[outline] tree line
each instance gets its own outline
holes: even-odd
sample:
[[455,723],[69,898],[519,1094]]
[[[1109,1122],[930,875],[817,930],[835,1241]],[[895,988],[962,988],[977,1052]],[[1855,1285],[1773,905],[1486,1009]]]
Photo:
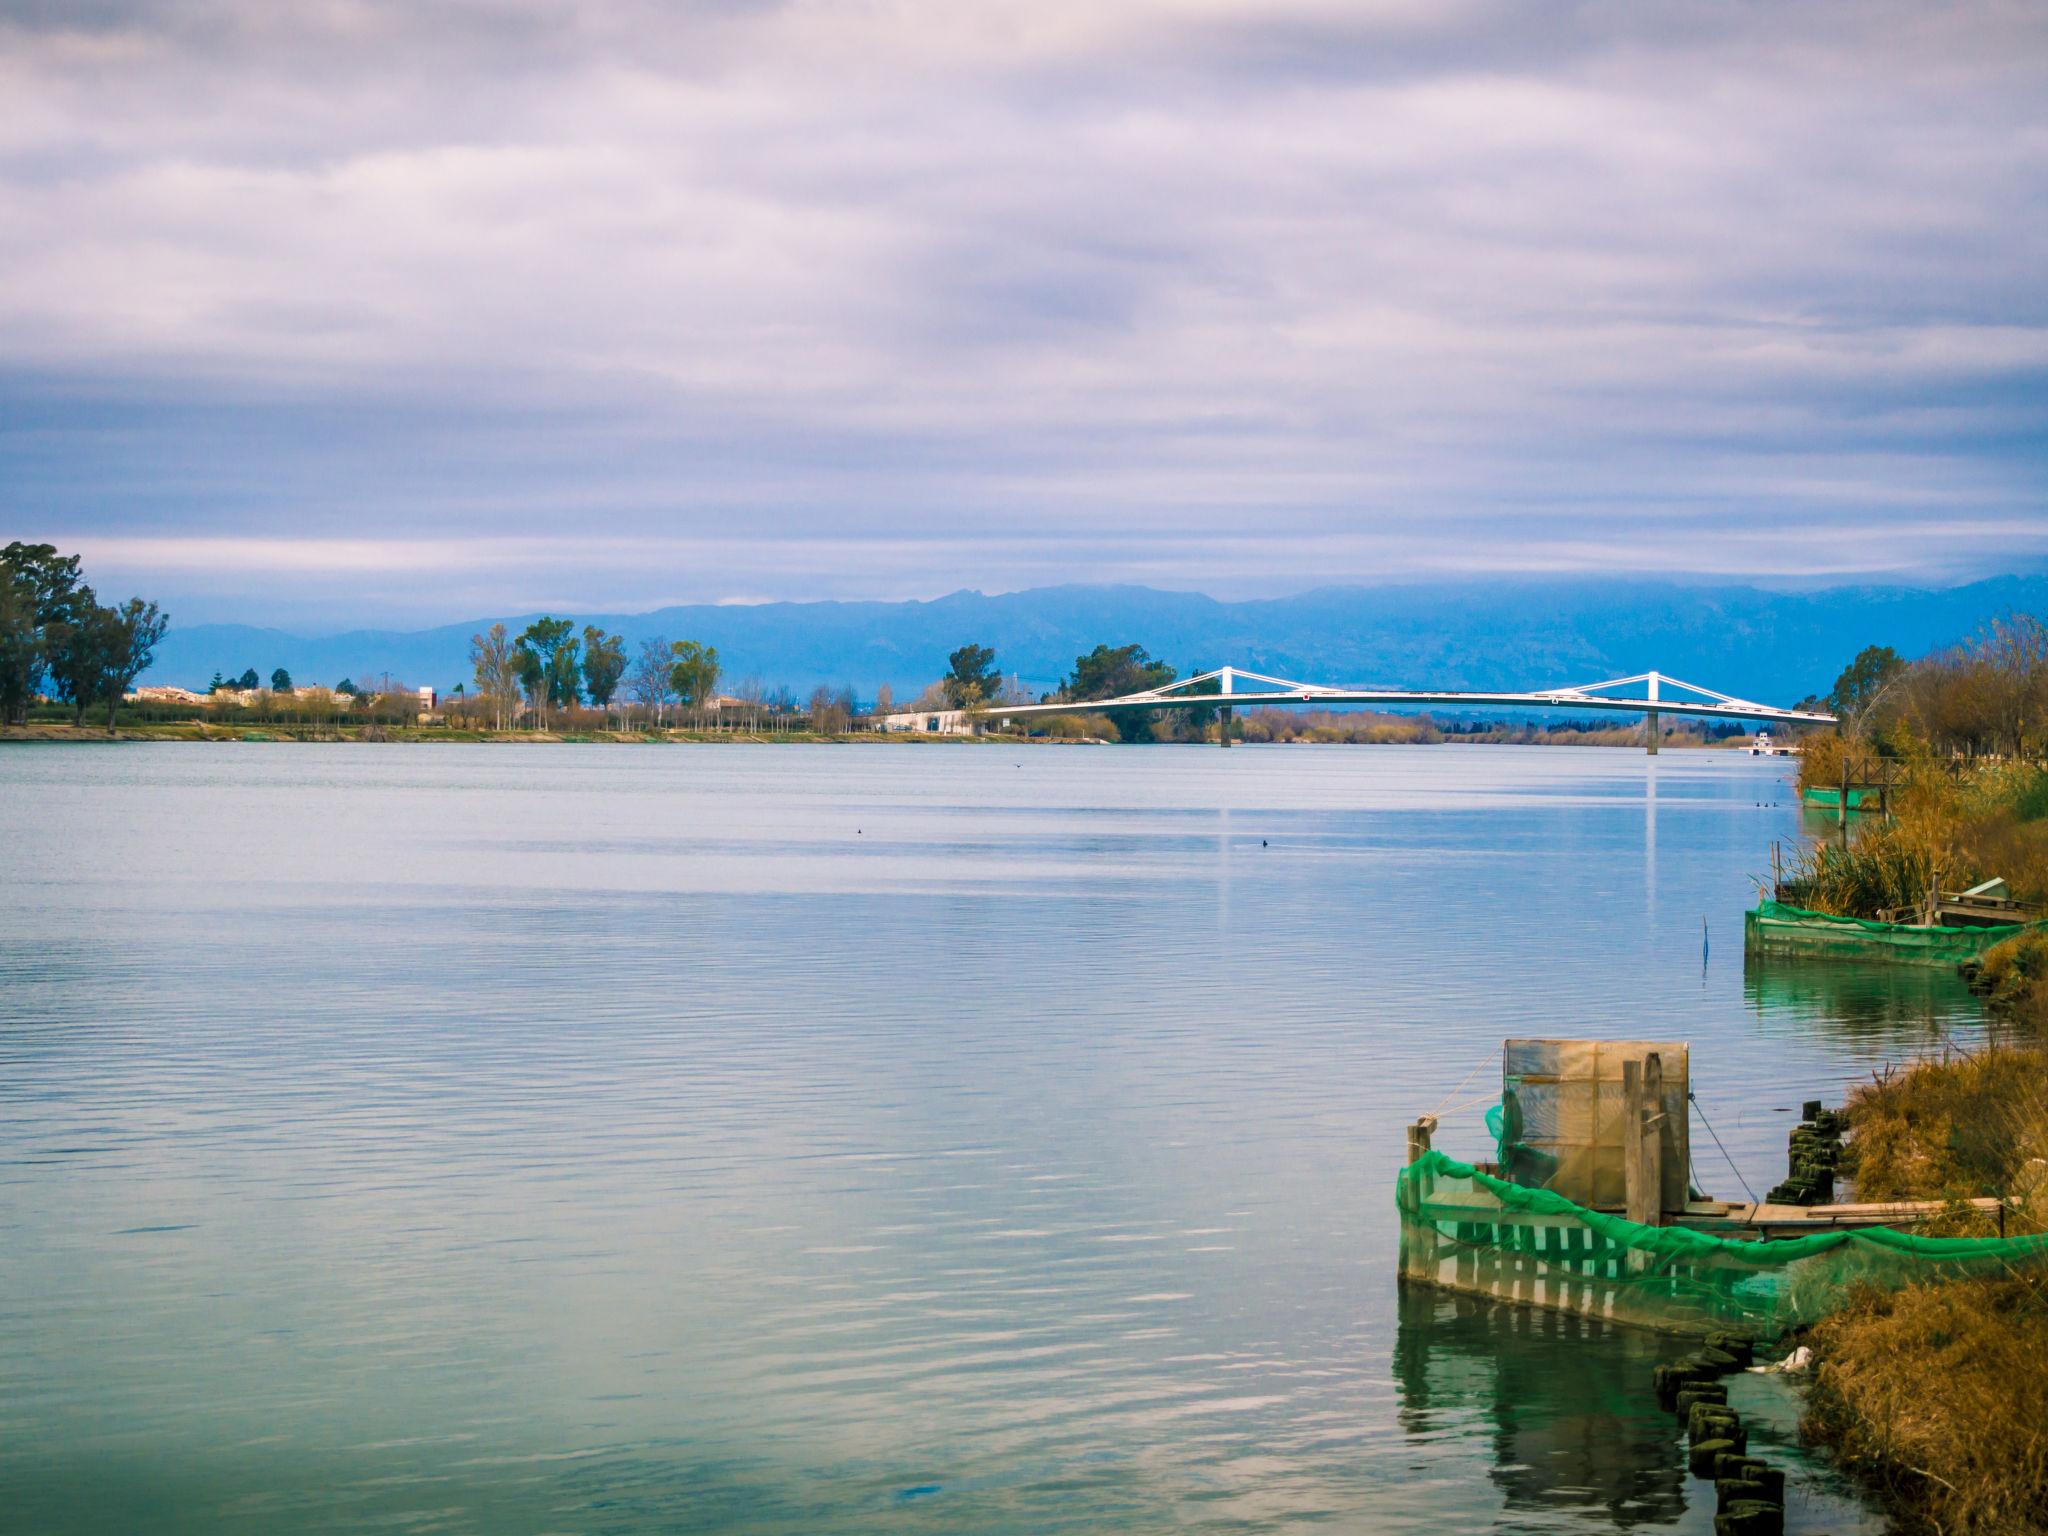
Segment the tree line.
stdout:
[[31,705],[46,692],[72,706],[75,725],[82,725],[87,711],[104,704],[109,731],[126,690],[148,666],[170,623],[155,603],[135,596],[117,605],[103,605],[82,578],[80,555],[61,555],[54,545],[13,541],[0,550],[0,722],[25,724]]
[[1803,701],[1800,708],[1823,708],[1839,717],[1841,736],[1862,739],[1886,755],[1901,756],[1916,748],[1969,759],[1989,755],[2034,760],[2048,754],[2048,624],[2035,615],[2013,614],[1991,621],[1975,637],[1909,662],[1889,646],[1867,646],[1841,671],[1827,696]]
[[472,637],[470,656],[475,693],[468,696],[459,684],[456,693],[483,713],[494,729],[505,730],[524,720],[543,730],[562,712],[584,703],[608,712],[621,697],[644,706],[656,723],[666,723],[672,711],[704,711],[713,706],[721,670],[717,649],[692,640],[647,639],[629,663],[624,637],[587,624],[579,637],[571,620],[542,616],[515,636],[502,622]]

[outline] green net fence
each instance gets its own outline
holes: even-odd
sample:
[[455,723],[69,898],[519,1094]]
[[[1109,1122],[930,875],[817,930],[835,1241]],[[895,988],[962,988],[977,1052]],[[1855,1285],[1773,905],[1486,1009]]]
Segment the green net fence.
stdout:
[[1930,1280],[2003,1273],[2048,1259],[2048,1234],[1995,1239],[1928,1238],[1877,1227],[1768,1241],[1637,1223],[1575,1204],[1559,1194],[1503,1181],[1432,1150],[1401,1171],[1396,1182],[1402,1224],[1400,1265],[1404,1279],[1541,1307],[1676,1332],[1704,1332],[1727,1327],[1767,1337],[1820,1318],[1860,1285],[1894,1288]]
[[1757,953],[1827,954],[1951,965],[1979,956],[1991,947],[2038,924],[2014,924],[1980,927],[1935,927],[1877,922],[1822,913],[1775,901],[1765,901],[1745,915],[1745,946]]

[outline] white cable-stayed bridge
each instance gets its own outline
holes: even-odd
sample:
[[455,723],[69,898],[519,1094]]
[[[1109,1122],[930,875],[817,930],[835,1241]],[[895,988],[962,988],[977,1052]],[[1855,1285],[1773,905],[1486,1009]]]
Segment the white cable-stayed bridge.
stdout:
[[1451,708],[1462,710],[1524,709],[1555,714],[1587,711],[1644,716],[1648,751],[1657,752],[1662,716],[1726,719],[1763,725],[1832,725],[1837,717],[1826,713],[1786,709],[1743,699],[1653,670],[1599,682],[1520,691],[1356,687],[1304,683],[1227,665],[1150,689],[1106,699],[987,706],[977,711],[948,711],[930,716],[893,716],[891,720],[918,721],[911,729],[970,729],[977,724],[1021,723],[1050,716],[1137,710],[1216,709],[1223,713],[1222,745],[1228,746],[1230,713],[1236,708],[1365,706],[1386,709]]

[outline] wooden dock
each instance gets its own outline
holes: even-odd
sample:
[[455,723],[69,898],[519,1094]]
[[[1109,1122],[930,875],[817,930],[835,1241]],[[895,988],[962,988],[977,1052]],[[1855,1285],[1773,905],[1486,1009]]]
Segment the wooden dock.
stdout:
[[[1724,1237],[1738,1237],[1749,1231],[1764,1238],[1809,1236],[1825,1231],[1908,1226],[1949,1209],[1954,1202],[1912,1201],[1826,1204],[1805,1207],[1787,1204],[1708,1201],[1689,1203],[1684,1213],[1672,1213],[1668,1223]],[[2002,1204],[1995,1198],[1977,1198],[1964,1203],[1995,1222]]]

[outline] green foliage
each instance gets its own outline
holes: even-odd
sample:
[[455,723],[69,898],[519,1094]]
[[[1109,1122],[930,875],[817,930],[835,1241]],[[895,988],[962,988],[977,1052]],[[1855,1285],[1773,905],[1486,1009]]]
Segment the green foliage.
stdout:
[[20,724],[47,674],[56,670],[55,649],[68,641],[93,601],[91,590],[80,581],[80,556],[60,556],[53,545],[11,542],[0,550],[0,721]]
[[720,669],[719,657],[716,649],[692,640],[674,642],[670,648],[672,659],[668,678],[680,703],[686,708],[702,710],[715,698]]
[[1906,670],[1906,661],[1891,647],[1873,645],[1862,650],[1838,676],[1826,700],[1828,711],[1842,718],[1845,724],[1855,722],[1887,687]]
[[1001,675],[995,664],[996,656],[992,648],[968,643],[949,655],[949,670],[941,683],[951,706],[957,709],[971,709],[998,698],[1001,690]]
[[111,731],[122,696],[153,659],[154,649],[168,629],[169,620],[154,603],[133,596],[117,608],[98,608],[91,621],[92,647],[99,672],[94,696],[107,708],[107,728]]
[[1101,700],[1154,689],[1173,681],[1177,674],[1168,663],[1154,660],[1142,645],[1134,644],[1114,648],[1100,643],[1092,652],[1076,658],[1074,670],[1063,686],[1064,696],[1077,701]]
[[243,691],[255,691],[261,687],[261,678],[254,667],[248,667],[233,686]]
[[579,647],[573,633],[574,627],[570,620],[544,617],[531,623],[518,637],[514,652],[520,680],[543,725],[549,708],[573,705],[581,697]]
[[[1106,699],[1154,689],[1173,681],[1178,674],[1171,665],[1151,658],[1143,645],[1131,644],[1120,647],[1099,644],[1092,652],[1076,658],[1074,670],[1061,688],[1065,697],[1079,702]],[[1154,711],[1121,711],[1110,718],[1119,739],[1126,741],[1153,740]]]
[[[346,696],[352,698],[358,696],[359,690],[352,680],[345,678],[338,683],[333,691],[338,695]],[[216,674],[214,684],[216,688],[220,685],[219,674]]]
[[617,691],[626,668],[625,642],[623,636],[610,634],[595,626],[586,626],[583,632],[583,650],[582,665],[584,688],[592,704],[602,710],[608,708]]
[[2014,817],[2021,822],[2033,822],[2048,819],[2048,769],[2034,768],[2023,780],[2013,798]]
[[278,666],[271,675],[270,687],[273,692],[280,693],[288,693],[293,691],[293,681],[287,669]]

